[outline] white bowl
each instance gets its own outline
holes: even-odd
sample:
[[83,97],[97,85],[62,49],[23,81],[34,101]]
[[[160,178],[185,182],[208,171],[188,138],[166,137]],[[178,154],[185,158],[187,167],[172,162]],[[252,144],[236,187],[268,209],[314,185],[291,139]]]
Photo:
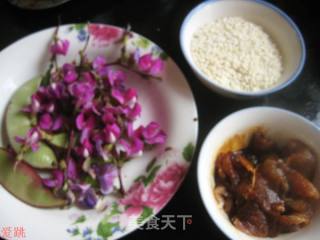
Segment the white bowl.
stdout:
[[[183,23],[180,32],[180,43],[182,51],[190,66],[197,76],[206,86],[215,91],[226,96],[233,97],[255,97],[273,93],[282,89],[287,86],[295,80],[301,72],[305,63],[306,53],[305,45],[303,37],[296,25],[288,15],[278,8],[264,1],[258,0],[209,0],[197,6],[188,14]],[[283,73],[278,85],[264,90],[252,92],[244,91],[231,90],[216,83],[201,72],[192,59],[190,48],[192,37],[195,31],[206,23],[211,22],[219,18],[235,16],[242,17],[247,20],[260,25],[271,37],[277,46],[282,57],[283,65]]]
[[[219,150],[226,141],[237,134],[245,133],[249,129],[256,126],[261,126],[265,128],[271,136],[279,141],[294,138],[301,140],[310,146],[315,152],[318,157],[319,162],[317,166],[316,174],[314,182],[319,190],[320,184],[320,130],[313,123],[294,113],[276,108],[268,107],[255,107],[242,110],[234,113],[230,115],[217,124],[211,131],[206,138],[201,149],[198,161],[198,183],[201,196],[207,211],[215,223],[230,239],[239,240],[247,240],[262,239],[247,235],[236,228],[232,225],[224,211],[216,200],[213,194],[213,190],[215,186],[214,175],[215,160]],[[314,240],[318,240],[320,235],[320,215],[318,211],[312,220],[311,224],[300,230],[294,233],[286,234],[282,234],[272,240],[299,240],[303,239]]]

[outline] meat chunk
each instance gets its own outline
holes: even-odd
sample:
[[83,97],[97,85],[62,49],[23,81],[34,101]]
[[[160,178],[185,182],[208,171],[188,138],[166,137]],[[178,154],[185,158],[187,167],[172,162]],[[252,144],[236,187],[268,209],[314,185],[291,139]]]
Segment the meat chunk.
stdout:
[[286,193],[288,191],[289,187],[287,179],[283,170],[279,165],[279,158],[273,155],[268,157],[267,157],[259,167],[259,170],[263,176],[268,182],[271,187],[278,193],[282,195]]
[[291,232],[296,231],[305,226],[309,224],[311,220],[312,215],[306,212],[307,213],[296,213],[288,215],[281,215],[277,218],[278,222],[283,230],[283,231],[287,232]]
[[283,153],[286,159],[288,166],[296,170],[306,177],[310,180],[312,180],[315,172],[316,164],[316,157],[312,150],[305,144],[302,142],[298,140],[290,140],[286,146],[285,147]]
[[271,189],[271,188],[265,178],[264,179],[260,172],[257,172],[256,176],[255,177],[254,186],[252,191],[250,195],[250,199],[258,203],[259,206],[266,212],[270,214],[277,214],[281,213],[285,211],[285,207],[284,202],[280,197],[277,192]]
[[265,215],[259,208],[255,203],[247,203],[246,205],[241,208],[232,220],[233,225],[236,227],[247,234],[259,237],[267,237],[269,232],[269,228],[266,216]]
[[301,213],[306,212],[312,212],[312,209],[311,204],[306,201],[307,200],[297,199],[288,198],[284,200],[286,201],[285,202],[286,208],[288,211]]
[[233,163],[233,155],[231,152],[229,153],[220,154],[217,160],[216,165],[216,170],[218,174],[221,178],[227,178],[227,179],[230,183],[230,184],[234,186],[238,184],[240,180],[240,178],[237,172]]
[[297,171],[292,169],[287,168],[286,171],[286,175],[289,183],[290,191],[293,194],[299,197],[304,198],[315,200],[318,200],[320,197],[319,191],[318,190],[310,181]]
[[240,197],[247,200],[249,199],[252,191],[253,190],[252,185],[250,182],[245,181],[241,181],[240,183],[235,190],[236,192],[239,196]]
[[254,153],[259,154],[264,154],[272,151],[275,150],[276,146],[275,142],[274,142],[269,138],[266,135],[262,130],[258,130],[260,131],[255,132],[252,137],[250,142],[249,147]]
[[235,154],[235,159],[237,163],[241,166],[248,172],[253,174],[255,171],[255,167],[253,163],[242,153],[241,152],[237,154]]

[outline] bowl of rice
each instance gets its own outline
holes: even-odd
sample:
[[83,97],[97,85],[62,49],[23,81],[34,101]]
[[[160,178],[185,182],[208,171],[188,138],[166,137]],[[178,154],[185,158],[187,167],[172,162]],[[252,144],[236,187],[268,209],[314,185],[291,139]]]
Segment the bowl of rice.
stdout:
[[197,76],[207,87],[216,92],[229,97],[243,98],[264,96],[281,90],[296,80],[304,67],[306,56],[306,50],[303,37],[298,27],[288,15],[275,6],[267,2],[259,0],[209,0],[198,5],[187,15],[181,27],[180,34],[180,43],[182,51],[190,66]]

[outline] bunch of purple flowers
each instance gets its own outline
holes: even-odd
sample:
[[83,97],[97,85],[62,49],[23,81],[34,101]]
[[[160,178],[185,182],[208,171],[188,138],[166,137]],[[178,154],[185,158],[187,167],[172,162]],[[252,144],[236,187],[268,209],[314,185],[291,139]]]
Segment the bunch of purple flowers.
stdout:
[[[15,140],[31,151],[38,151],[39,143],[49,134],[66,134],[68,141],[65,147],[53,147],[59,160],[58,167],[50,172],[52,177],[43,179],[43,184],[54,191],[58,195],[69,199],[71,203],[75,203],[82,208],[94,208],[97,204],[99,198],[118,191],[123,194],[123,189],[120,170],[123,164],[133,158],[141,155],[144,151],[157,145],[165,143],[166,135],[157,122],[151,122],[145,126],[137,126],[136,121],[141,115],[141,106],[138,101],[138,94],[136,89],[126,87],[125,83],[130,72],[130,68],[117,67],[113,64],[108,63],[106,57],[100,55],[91,61],[81,52],[81,59],[79,64],[74,62],[65,64],[60,68],[56,63],[50,70],[49,81],[41,85],[31,98],[31,103],[21,109],[33,119],[34,124],[25,137],[17,136]],[[147,74],[151,76],[157,76],[163,69],[163,61],[159,58],[155,58],[150,53],[137,57],[135,64],[135,72],[139,71],[143,74]],[[58,55],[66,55],[70,45],[69,41],[56,38],[54,42],[50,47],[54,62]]]

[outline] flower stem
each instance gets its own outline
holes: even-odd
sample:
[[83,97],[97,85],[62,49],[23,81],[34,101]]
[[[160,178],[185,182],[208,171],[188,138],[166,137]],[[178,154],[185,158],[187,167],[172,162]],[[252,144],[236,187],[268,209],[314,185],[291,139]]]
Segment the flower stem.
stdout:
[[107,66],[119,66],[128,70],[141,76],[142,78],[147,79],[154,79],[160,81],[162,81],[162,78],[157,76],[155,76],[145,73],[141,72],[138,70],[131,68],[130,68],[126,65],[122,63],[118,60],[119,61],[115,61],[107,64]]
[[118,163],[117,165],[118,176],[119,180],[120,188],[119,190],[121,195],[124,196],[125,194],[125,192],[122,178],[121,169],[121,165],[120,167]]
[[70,133],[69,143],[67,151],[66,160],[67,162],[68,160],[69,159],[71,155],[71,151],[74,143],[74,130],[72,129]]
[[80,66],[83,66],[84,64],[85,57],[85,53],[88,47],[90,39],[90,35],[88,35],[86,39],[86,41],[84,47],[79,51],[80,59]]

